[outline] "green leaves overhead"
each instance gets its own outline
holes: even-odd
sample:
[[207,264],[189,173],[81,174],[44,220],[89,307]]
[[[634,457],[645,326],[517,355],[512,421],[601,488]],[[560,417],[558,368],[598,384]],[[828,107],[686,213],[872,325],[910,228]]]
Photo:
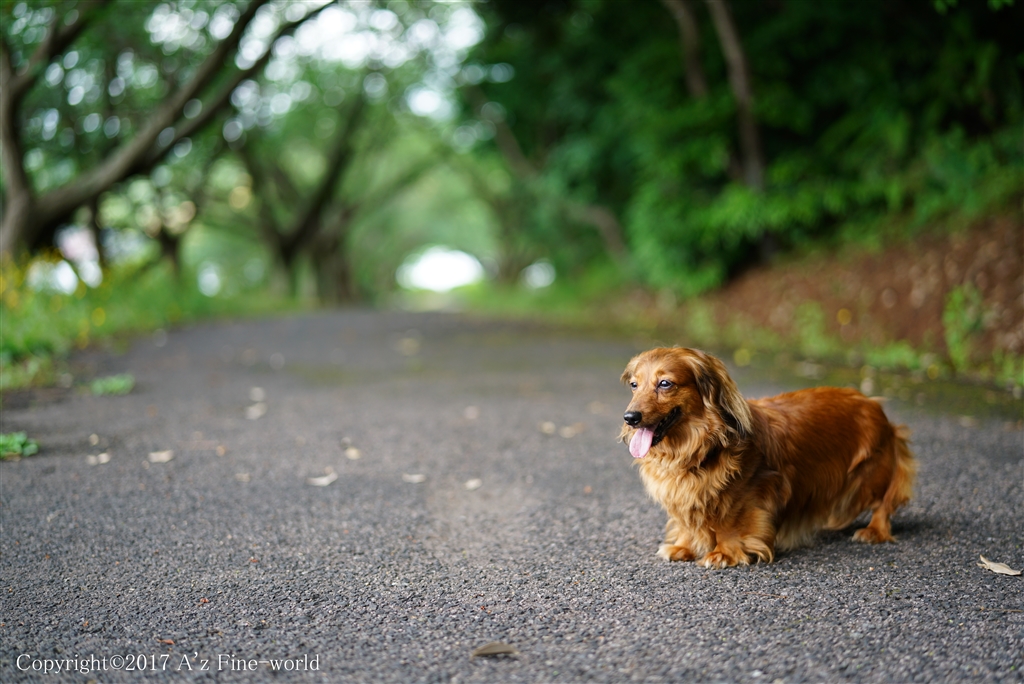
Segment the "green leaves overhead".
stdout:
[[[510,63],[516,77],[505,83],[481,83],[486,96],[502,106],[525,154],[537,164],[548,186],[580,201],[604,203],[622,219],[636,277],[651,285],[690,294],[716,285],[734,271],[773,252],[833,235],[845,223],[867,224],[884,215],[900,212],[919,224],[951,211],[973,216],[1018,194],[1024,178],[1018,132],[1024,114],[1023,33],[1010,27],[1024,24],[1024,9],[1012,3],[943,3],[939,11],[928,3],[871,0],[857,3],[769,3],[734,0],[728,4],[750,72],[754,112],[766,166],[764,192],[744,183],[736,98],[720,35],[704,2],[622,3],[611,1],[551,0],[529,11],[515,0],[495,0],[481,8],[488,25],[488,36],[471,57],[482,63]],[[700,34],[697,57],[707,83],[707,94],[691,94],[684,77],[683,45],[670,8],[688,5]],[[564,223],[550,225],[545,239],[563,250],[572,233]]]

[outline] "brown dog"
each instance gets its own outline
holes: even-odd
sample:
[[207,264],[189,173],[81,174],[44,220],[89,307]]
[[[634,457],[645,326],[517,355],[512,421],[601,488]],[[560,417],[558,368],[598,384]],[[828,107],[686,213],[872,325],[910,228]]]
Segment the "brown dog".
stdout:
[[640,464],[640,475],[649,493],[669,513],[665,539],[657,554],[668,560],[697,560],[706,567],[721,568],[758,560],[773,561],[775,549],[786,550],[808,543],[817,529],[844,529],[866,509],[874,512],[868,525],[854,534],[854,540],[872,543],[891,541],[890,515],[909,500],[916,463],[906,443],[907,431],[889,423],[879,403],[851,389],[817,388],[783,394],[772,398],[747,401],[740,394],[721,361],[701,351],[679,348],[656,348],[632,358],[621,377],[633,390],[621,437]]

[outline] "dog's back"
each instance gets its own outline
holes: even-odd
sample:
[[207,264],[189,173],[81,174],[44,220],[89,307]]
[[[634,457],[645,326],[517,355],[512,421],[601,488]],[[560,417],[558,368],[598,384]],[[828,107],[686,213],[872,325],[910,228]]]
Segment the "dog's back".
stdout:
[[749,402],[755,420],[766,429],[753,431],[759,436],[766,464],[784,474],[789,495],[778,514],[777,548],[786,549],[807,543],[817,529],[840,529],[849,525],[865,510],[873,510],[872,522],[857,534],[859,541],[892,541],[888,520],[892,512],[909,500],[915,465],[906,442],[906,430],[890,423],[879,403],[851,389],[825,387],[798,391]]

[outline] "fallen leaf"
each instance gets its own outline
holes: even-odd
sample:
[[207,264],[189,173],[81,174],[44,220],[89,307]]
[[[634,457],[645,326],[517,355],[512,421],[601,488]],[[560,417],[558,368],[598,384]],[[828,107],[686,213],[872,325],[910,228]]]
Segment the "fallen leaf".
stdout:
[[327,486],[336,480],[338,476],[332,468],[328,467],[325,471],[325,476],[307,478],[307,483],[314,486]]
[[92,466],[101,464],[105,464],[109,462],[111,458],[109,452],[105,452],[98,455],[91,455],[87,456],[87,460],[88,464]]
[[982,562],[977,564],[978,566],[999,574],[1011,576],[1019,576],[1023,573],[1019,570],[1014,570],[1005,564],[990,561],[982,555],[980,558]]
[[224,456],[226,453],[226,448],[222,445],[218,445],[216,448],[215,452],[217,456]]
[[547,421],[540,424],[539,428],[542,433],[551,435],[556,433],[557,427],[553,422]]
[[352,446],[348,446],[344,451],[344,455],[351,460],[356,460],[360,459],[362,455],[361,452],[358,448]]
[[258,402],[246,408],[246,418],[250,420],[256,420],[266,414],[267,410],[267,404],[263,402]]
[[169,645],[173,645],[176,643],[171,639],[157,639],[158,643]]
[[410,357],[418,354],[420,350],[420,341],[415,337],[410,336],[399,339],[395,345],[397,351],[404,356]]
[[479,647],[472,652],[470,657],[494,656],[505,655],[515,655],[519,653],[517,649],[508,644],[501,642],[491,642]]
[[468,480],[464,483],[464,487],[468,490],[472,491],[478,489],[482,484],[482,480],[477,478]]
[[403,473],[402,476],[403,481],[410,483],[420,483],[424,482],[426,478],[426,474],[411,474]]
[[206,604],[210,602],[207,598],[204,597],[199,600],[200,605],[201,604]]
[[99,444],[100,439],[98,435],[94,433],[90,435],[89,440],[90,445],[95,446]]
[[171,461],[174,457],[174,450],[166,450],[162,451],[149,452],[148,459],[151,463],[165,463]]

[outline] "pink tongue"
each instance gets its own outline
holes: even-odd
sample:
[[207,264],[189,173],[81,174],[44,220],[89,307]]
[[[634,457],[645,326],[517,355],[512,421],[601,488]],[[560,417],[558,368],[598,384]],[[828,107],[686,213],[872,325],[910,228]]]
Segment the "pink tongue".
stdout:
[[644,457],[650,449],[652,444],[654,434],[653,430],[646,428],[638,428],[635,432],[630,441],[629,448],[631,455],[635,458],[639,459]]

